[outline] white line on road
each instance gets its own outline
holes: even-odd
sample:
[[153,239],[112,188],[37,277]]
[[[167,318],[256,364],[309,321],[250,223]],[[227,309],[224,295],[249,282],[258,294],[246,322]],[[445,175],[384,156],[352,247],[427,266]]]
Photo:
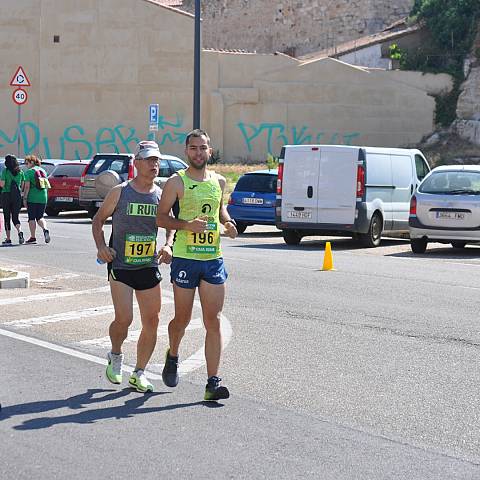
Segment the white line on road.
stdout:
[[[4,325],[17,328],[27,328],[29,327],[65,321],[78,320],[83,318],[87,318],[109,314],[113,313],[114,309],[113,305],[108,305],[104,306],[101,306],[84,309],[76,311],[69,311],[51,315],[10,321],[3,323]],[[163,305],[169,304],[173,304],[173,299],[165,298],[161,301]],[[135,302],[133,307],[139,307]]]
[[[12,338],[65,354],[71,356],[106,366],[106,360],[102,358],[66,347],[23,335],[0,328],[0,335]],[[183,376],[203,366],[205,362],[204,355],[204,345],[192,355],[180,363],[179,368],[179,374]],[[232,334],[232,329],[231,324],[227,318],[222,315],[221,320],[223,343],[223,351],[231,340]],[[150,369],[162,369],[164,364],[151,364],[147,373],[150,378],[155,380],[162,379],[161,375],[153,373]],[[127,365],[123,367],[125,371],[132,372],[133,368]]]
[[48,276],[32,279],[32,282],[45,284],[48,283],[52,283],[58,280],[68,279],[75,278],[79,277],[81,275],[74,273],[70,273],[66,272],[66,273]]
[[[1,335],[29,343],[45,348],[78,358],[106,366],[107,362],[106,359],[85,353],[66,347],[65,347],[41,340],[6,330],[0,328],[0,335]],[[162,378],[162,376],[148,371],[148,376],[152,379],[158,380]],[[129,366],[124,366],[124,371],[133,372],[133,367]]]
[[58,292],[46,294],[40,294],[21,297],[0,299],[0,306],[16,304],[21,303],[27,303],[39,301],[69,297],[79,295],[87,295],[97,293],[105,292],[110,290],[110,286],[108,286],[79,291],[74,291]]
[[[95,347],[102,348],[107,348],[111,346],[111,341],[109,335],[104,337],[80,341],[76,343],[81,346]],[[136,330],[132,330],[128,332],[128,335],[124,343],[137,342],[141,333],[141,329]],[[191,320],[190,324],[187,326],[186,330],[195,330],[203,327],[203,323],[201,318],[196,318]],[[168,323],[163,325],[159,326],[157,336],[168,336]]]

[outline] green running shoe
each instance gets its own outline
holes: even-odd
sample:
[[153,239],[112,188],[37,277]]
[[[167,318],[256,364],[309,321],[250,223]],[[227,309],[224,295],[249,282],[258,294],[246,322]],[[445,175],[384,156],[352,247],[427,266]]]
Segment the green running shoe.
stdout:
[[215,376],[211,376],[208,380],[205,391],[204,400],[207,401],[215,401],[223,399],[229,399],[229,392],[228,388],[224,386],[220,386],[221,378]]
[[110,352],[107,354],[108,364],[106,370],[106,376],[108,380],[112,383],[117,384],[121,384],[122,380],[122,367],[124,355],[122,354],[114,354]]
[[129,385],[133,388],[142,393],[149,392],[154,392],[154,387],[147,378],[144,371],[141,369],[133,372],[130,377],[129,381]]

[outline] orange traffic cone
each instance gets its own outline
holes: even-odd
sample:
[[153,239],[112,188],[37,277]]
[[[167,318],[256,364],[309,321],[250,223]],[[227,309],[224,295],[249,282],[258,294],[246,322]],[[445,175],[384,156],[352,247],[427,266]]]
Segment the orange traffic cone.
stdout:
[[331,243],[326,241],[324,259],[323,264],[322,271],[328,271],[335,270],[334,266],[333,265],[333,258],[331,248]]

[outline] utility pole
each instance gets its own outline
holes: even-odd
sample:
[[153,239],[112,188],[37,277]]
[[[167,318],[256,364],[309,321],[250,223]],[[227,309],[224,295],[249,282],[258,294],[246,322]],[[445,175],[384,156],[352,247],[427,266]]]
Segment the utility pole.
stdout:
[[194,84],[193,107],[193,128],[195,129],[200,128],[200,88],[201,46],[201,27],[200,16],[201,0],[195,0],[195,22],[194,45]]

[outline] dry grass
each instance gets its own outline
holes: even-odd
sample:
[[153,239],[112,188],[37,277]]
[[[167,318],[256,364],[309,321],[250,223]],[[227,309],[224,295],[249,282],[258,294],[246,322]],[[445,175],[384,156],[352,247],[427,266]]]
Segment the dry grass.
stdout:
[[0,278],[11,278],[16,276],[17,274],[17,272],[3,269],[0,269]]
[[259,170],[267,168],[265,164],[248,165],[238,164],[221,164],[217,164],[209,165],[209,169],[214,171],[225,177],[227,181],[227,185],[224,194],[224,203],[228,202],[228,198],[240,176],[247,172],[252,171]]

